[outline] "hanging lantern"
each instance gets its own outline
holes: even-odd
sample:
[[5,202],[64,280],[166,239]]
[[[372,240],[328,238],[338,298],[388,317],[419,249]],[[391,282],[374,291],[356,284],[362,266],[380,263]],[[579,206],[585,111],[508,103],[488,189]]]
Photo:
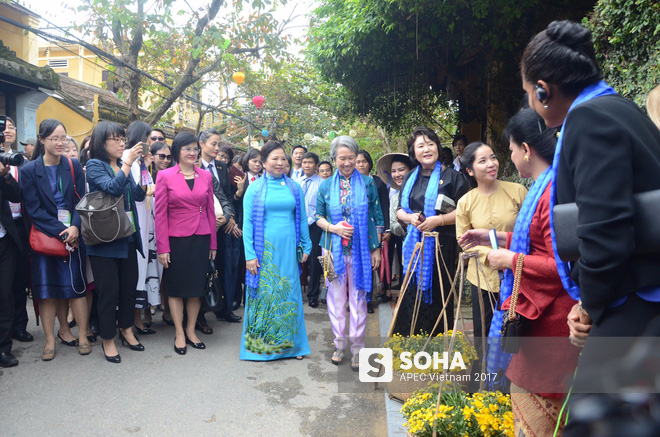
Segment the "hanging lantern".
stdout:
[[262,137],[268,137],[269,133],[270,132],[266,129],[263,129],[261,133]]
[[357,131],[353,129],[352,128],[349,132],[349,136],[353,137],[357,136]]
[[283,136],[283,138],[285,141],[288,140],[289,136],[288,133],[284,133]]
[[330,131],[328,134],[328,135],[331,140],[335,138],[336,135],[334,131]]
[[240,86],[242,82],[243,82],[245,78],[245,74],[242,72],[235,72],[232,76],[232,77],[236,84]]
[[304,139],[307,141],[310,141],[312,139],[312,135],[308,133],[304,135]]
[[265,102],[265,98],[262,96],[254,96],[252,100],[253,104],[255,105],[257,109],[260,109],[264,103]]

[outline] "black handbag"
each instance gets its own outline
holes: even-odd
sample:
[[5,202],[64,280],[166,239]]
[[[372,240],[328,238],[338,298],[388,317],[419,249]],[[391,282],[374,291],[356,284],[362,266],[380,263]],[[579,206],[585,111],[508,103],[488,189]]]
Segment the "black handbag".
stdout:
[[516,314],[516,309],[522,273],[524,254],[519,254],[517,260],[512,293],[509,311],[507,316],[503,321],[501,332],[500,348],[504,352],[514,354],[519,352],[520,342],[520,338],[522,334],[523,319],[520,315]]
[[219,276],[213,259],[209,259],[209,263],[206,281],[205,296],[206,302],[212,311],[224,309],[225,295],[221,292],[221,288],[219,282]]
[[[660,253],[660,225],[658,225],[658,217],[660,217],[660,190],[638,193],[633,196],[635,212],[633,225],[635,230],[635,254]],[[567,262],[579,259],[579,245],[580,241],[577,235],[578,221],[578,208],[576,203],[556,205],[553,209],[554,222],[553,222],[557,247],[557,253],[562,260]]]

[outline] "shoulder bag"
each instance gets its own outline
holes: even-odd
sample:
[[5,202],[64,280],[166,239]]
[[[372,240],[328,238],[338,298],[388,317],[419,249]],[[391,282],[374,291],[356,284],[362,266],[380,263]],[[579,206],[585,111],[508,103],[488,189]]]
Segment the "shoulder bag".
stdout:
[[76,207],[81,219],[81,232],[85,244],[89,246],[112,242],[132,235],[135,231],[130,219],[125,211],[123,199],[123,195],[116,197],[109,194],[103,191],[96,191],[85,195]]
[[521,253],[518,256],[517,260],[510,305],[508,316],[503,321],[501,332],[501,340],[500,347],[503,352],[514,354],[518,353],[520,345],[519,340],[521,336],[522,324],[523,318],[516,314],[516,309],[522,273],[524,259],[525,255]]
[[[324,255],[317,257],[322,266],[324,272],[324,276],[328,281],[332,282],[337,276],[335,272],[334,266],[334,262],[332,256],[332,238],[330,238],[330,246]],[[324,246],[327,246],[329,224],[326,228],[325,237],[325,242]]]

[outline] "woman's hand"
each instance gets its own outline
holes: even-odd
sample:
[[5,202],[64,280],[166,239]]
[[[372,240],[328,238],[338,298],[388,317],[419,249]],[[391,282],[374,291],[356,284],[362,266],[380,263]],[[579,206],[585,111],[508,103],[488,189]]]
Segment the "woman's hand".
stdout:
[[444,225],[444,218],[440,215],[429,217],[428,216],[424,222],[419,221],[419,214],[417,214],[416,220],[420,224],[416,225],[417,229],[421,232],[431,232],[436,228]]
[[143,162],[147,168],[148,167],[153,163],[153,157],[151,153],[146,153],[148,154],[142,155]]
[[380,248],[378,248],[371,251],[371,260],[372,270],[376,271],[380,267],[381,257],[381,253]]
[[505,249],[493,249],[488,252],[487,256],[487,260],[490,267],[496,270],[500,270],[509,269],[513,270],[513,258],[515,253],[509,250]]
[[9,173],[10,167],[11,166],[6,166],[1,163],[0,164],[0,177],[4,177],[5,175]]
[[591,318],[580,310],[579,304],[575,304],[572,308],[567,317],[567,323],[569,327],[569,338],[572,344],[580,348],[584,347],[587,338],[592,325]]
[[246,270],[252,274],[256,276],[257,270],[260,266],[259,262],[257,258],[248,261],[246,261]]
[[223,230],[225,234],[233,233],[234,227],[236,227],[237,226],[233,216],[227,221],[227,223]]
[[216,258],[216,256],[217,250],[210,250],[209,253],[209,259],[215,260]]
[[235,182],[237,186],[237,190],[236,195],[240,197],[242,195],[244,188],[245,182],[247,177],[246,173],[242,178],[239,176],[235,176],[234,181]]
[[160,263],[164,268],[168,268],[170,261],[170,253],[161,253],[163,254],[158,254],[158,260]]
[[142,150],[141,146],[137,146],[139,147],[133,147],[130,149],[125,161],[126,164],[130,166],[142,155]]
[[389,241],[391,237],[391,233],[389,232],[387,232],[382,235],[382,239],[381,243],[384,243],[382,244],[389,242]]
[[309,254],[305,253],[304,253],[303,252],[302,259],[301,263],[303,264],[308,260]]
[[[337,224],[329,227],[330,232],[334,233],[338,235],[343,238],[350,239],[354,231],[353,227],[345,221],[342,221]],[[345,226],[345,224],[349,226]]]
[[458,238],[458,244],[465,250],[473,248],[476,246],[490,246],[489,231],[486,229],[472,229],[465,232],[462,236]]
[[68,244],[73,247],[77,247],[78,245],[79,230],[76,226],[72,226],[67,228],[58,235],[61,237],[65,234],[67,234],[67,238],[62,241],[67,244]]
[[235,226],[232,232],[232,235],[236,238],[241,238],[243,234],[241,229],[237,226]]
[[227,221],[223,214],[219,216],[216,216],[216,226],[219,227],[223,226]]

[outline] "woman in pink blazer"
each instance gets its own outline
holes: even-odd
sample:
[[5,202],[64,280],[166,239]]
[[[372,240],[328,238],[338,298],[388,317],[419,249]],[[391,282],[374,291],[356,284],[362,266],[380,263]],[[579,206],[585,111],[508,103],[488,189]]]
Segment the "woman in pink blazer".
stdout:
[[[194,164],[200,152],[196,137],[188,133],[180,133],[174,138],[171,150],[172,156],[177,165],[159,172],[155,193],[155,229],[158,257],[159,261],[165,269],[163,279],[167,284],[169,306],[176,330],[174,348],[175,352],[182,356],[186,353],[188,344],[197,349],[205,349],[205,345],[195,334],[195,325],[205,290],[205,285],[209,259],[215,259],[217,245],[212,180],[211,173],[195,167]],[[183,298],[186,298],[187,323],[185,332],[183,326]]]

